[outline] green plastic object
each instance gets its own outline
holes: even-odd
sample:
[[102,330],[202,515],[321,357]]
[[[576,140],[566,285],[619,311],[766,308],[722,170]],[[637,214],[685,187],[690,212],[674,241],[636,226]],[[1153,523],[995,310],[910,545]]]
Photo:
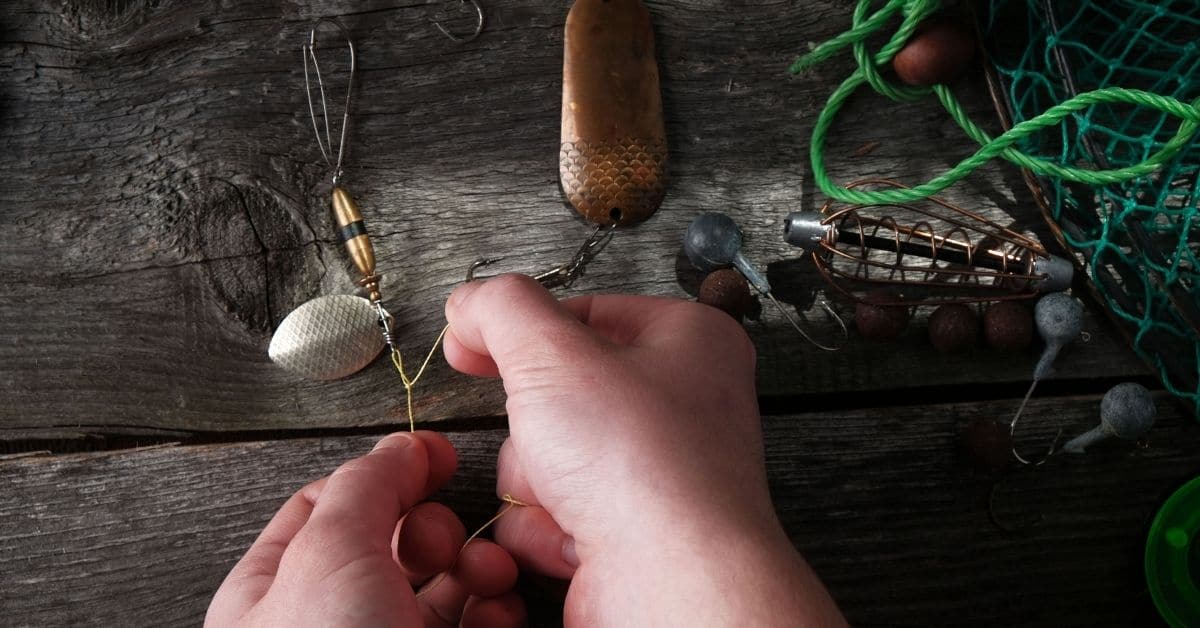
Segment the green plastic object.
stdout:
[[1145,552],[1145,571],[1149,593],[1162,616],[1172,628],[1188,628],[1200,626],[1200,476],[1187,483],[1167,499],[1151,524]]

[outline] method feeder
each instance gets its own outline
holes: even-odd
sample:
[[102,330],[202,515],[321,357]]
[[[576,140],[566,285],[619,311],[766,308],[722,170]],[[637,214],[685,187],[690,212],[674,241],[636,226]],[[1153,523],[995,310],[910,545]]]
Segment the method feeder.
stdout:
[[[1069,288],[1074,268],[1068,260],[1046,253],[1038,241],[1005,228],[970,211],[933,197],[928,205],[853,206],[834,210],[792,212],[784,221],[785,241],[812,254],[816,267],[834,288],[859,301],[855,292],[872,291],[877,297],[882,286],[897,294],[894,302],[882,303],[875,299],[871,303],[897,305],[966,303],[1028,298]],[[888,206],[892,213],[868,211]],[[880,181],[871,183],[903,187],[892,182]]]

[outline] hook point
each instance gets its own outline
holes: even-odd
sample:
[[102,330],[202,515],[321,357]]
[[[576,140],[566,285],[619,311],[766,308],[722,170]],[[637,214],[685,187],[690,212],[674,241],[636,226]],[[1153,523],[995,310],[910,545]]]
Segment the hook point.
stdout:
[[465,281],[470,282],[475,280],[476,271],[480,269],[503,260],[503,257],[497,257],[493,258],[481,258],[474,261],[470,266],[466,274]]

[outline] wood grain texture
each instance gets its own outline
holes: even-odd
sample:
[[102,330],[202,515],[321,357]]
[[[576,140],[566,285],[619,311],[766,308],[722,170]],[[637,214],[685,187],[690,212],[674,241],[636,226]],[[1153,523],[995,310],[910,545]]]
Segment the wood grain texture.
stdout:
[[[1200,428],[1159,397],[1160,420],[1142,449],[1123,442],[1100,446],[1085,456],[1058,456],[1041,468],[1021,470],[999,481],[994,503],[997,519],[1015,529],[1007,533],[989,522],[989,479],[972,474],[956,453],[956,430],[971,419],[1008,416],[1018,400],[768,417],[764,420],[768,469],[777,509],[788,532],[856,625],[1126,626],[1147,624],[1153,616],[1142,576],[1141,555],[1149,519],[1169,492],[1200,470]],[[0,461],[0,607],[11,625],[194,625],[221,579],[290,492],[372,446],[374,436],[180,447]],[[460,478],[443,496],[473,526],[495,510],[493,459],[505,432],[450,434],[460,450]],[[1021,445],[1035,450],[1061,426],[1069,436],[1091,427],[1098,410],[1098,397],[1032,401],[1021,435]],[[537,603],[538,626],[561,611],[545,601]]]
[[[382,360],[345,382],[312,383],[279,371],[265,357],[271,331],[290,310],[314,296],[351,291],[351,274],[328,217],[328,180],[309,129],[298,49],[314,17],[339,14],[359,44],[360,83],[349,139],[346,186],[357,196],[374,236],[386,297],[409,356],[424,352],[442,323],[442,303],[473,259],[503,251],[506,270],[531,271],[565,261],[589,229],[564,203],[556,179],[564,2],[488,1],[487,29],[476,42],[457,47],[426,22],[441,7],[435,3],[128,0],[124,2],[16,0],[0,28],[0,340],[0,427],[103,431],[116,427],[210,431],[396,424],[404,414],[399,381]],[[748,233],[747,255],[767,267],[782,299],[805,304],[817,277],[783,241],[778,228],[788,210],[820,207],[806,160],[810,127],[825,97],[850,68],[847,56],[800,77],[784,71],[797,52],[844,29],[850,18],[846,3],[773,1],[730,6],[715,0],[652,1],[673,177],[665,204],[654,218],[621,234],[570,293],[613,291],[686,297],[699,280],[680,257],[681,234],[697,211],[731,212]],[[1035,356],[940,358],[927,347],[919,325],[897,346],[851,345],[841,353],[817,355],[769,311],[766,322],[749,326],[760,348],[760,387],[765,396],[1026,380]],[[839,178],[892,177],[913,183],[945,170],[971,147],[934,102],[895,105],[866,94],[850,104],[834,131],[830,168]],[[426,419],[498,414],[503,400],[497,385],[456,376],[439,361],[423,385],[417,408]],[[994,165],[955,188],[951,200],[990,212],[1021,229],[1043,230],[1014,170]],[[1095,340],[1063,357],[1066,377],[1122,376],[1143,370],[1115,334],[1093,316],[1087,325]],[[991,118],[980,82],[962,84],[964,101],[978,120]],[[815,312],[808,322],[831,331]]]

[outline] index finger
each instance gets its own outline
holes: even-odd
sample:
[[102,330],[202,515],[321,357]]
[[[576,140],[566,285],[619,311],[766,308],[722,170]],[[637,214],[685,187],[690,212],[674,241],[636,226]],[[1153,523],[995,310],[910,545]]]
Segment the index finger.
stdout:
[[488,281],[465,284],[453,293],[446,307],[446,316],[450,323],[450,332],[446,338],[446,358],[456,368],[473,375],[488,376],[511,374],[515,367],[534,368],[556,366],[566,358],[576,361],[593,356],[608,343],[619,345],[636,344],[641,334],[668,310],[686,302],[660,297],[617,295],[582,296],[560,302],[528,276],[506,275]]
[[480,282],[469,282],[458,287],[451,295],[446,304],[446,314],[450,330],[449,338],[454,347],[446,356],[482,356],[493,360],[507,387],[514,383],[513,375],[550,370],[568,360],[586,359],[600,350],[600,339],[594,334],[543,287],[528,276],[508,274]]

